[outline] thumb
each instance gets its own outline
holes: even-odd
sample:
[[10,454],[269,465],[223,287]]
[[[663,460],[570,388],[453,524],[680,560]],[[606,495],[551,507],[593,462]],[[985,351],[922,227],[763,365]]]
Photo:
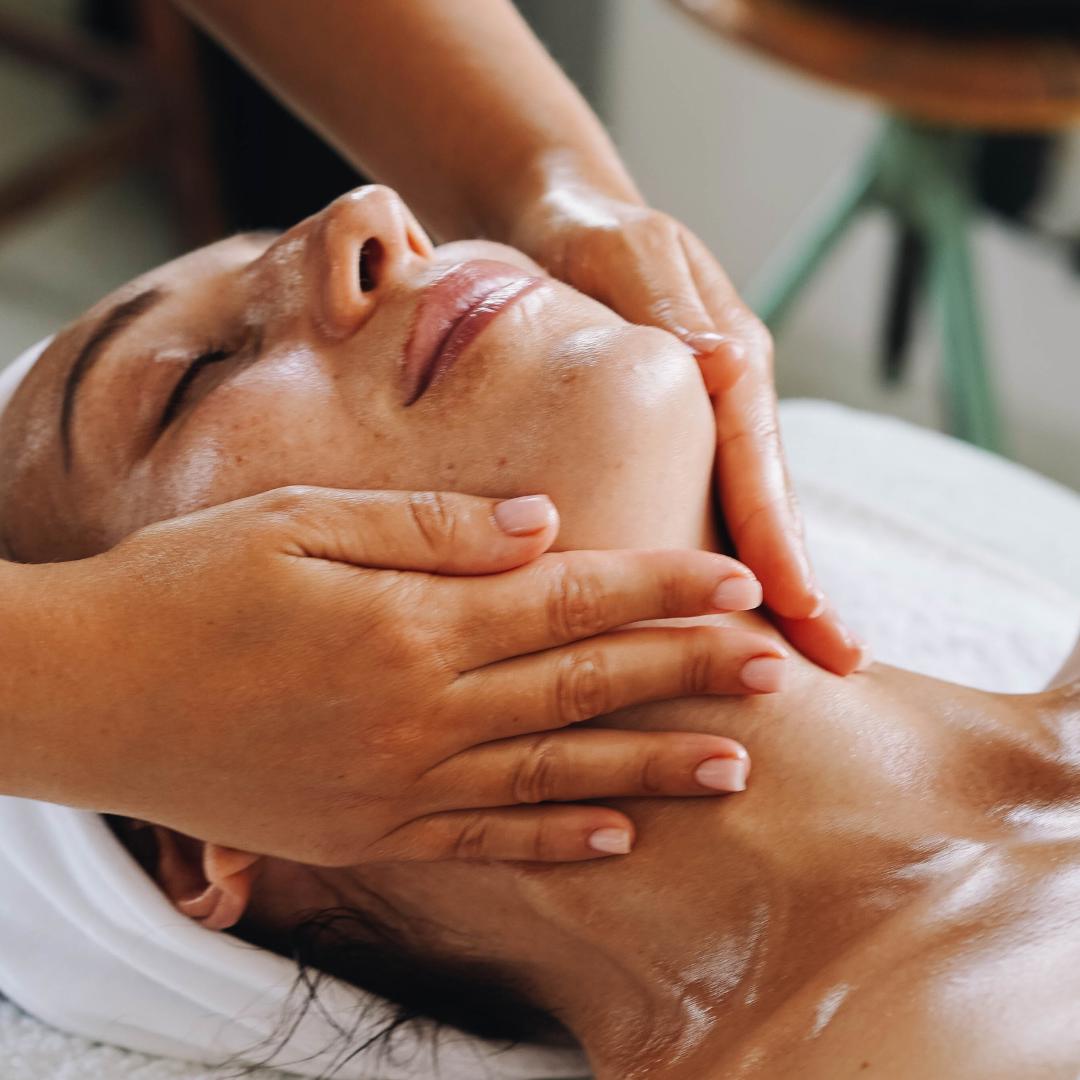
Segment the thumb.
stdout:
[[683,340],[697,355],[707,390],[712,397],[720,396],[733,387],[749,368],[767,370],[771,381],[772,340],[768,330],[741,298],[723,269],[702,242],[692,234],[683,235],[683,249],[698,295],[702,298],[713,325],[708,331],[683,336]]
[[[733,328],[719,325],[703,299],[698,273],[684,239],[680,235],[679,243],[669,249],[667,259],[658,261],[651,257],[647,266],[622,263],[621,272],[609,273],[603,295],[595,289],[592,294],[606,303],[631,322],[658,326],[677,337],[695,353],[708,393],[712,396],[722,393],[734,383],[745,368],[745,352]],[[728,282],[728,292],[735,294]]]
[[551,546],[558,532],[558,512],[545,494],[500,500],[447,492],[356,491],[294,487],[256,496],[279,521],[284,550],[293,554],[367,567],[464,575],[494,573],[517,567],[539,556]]

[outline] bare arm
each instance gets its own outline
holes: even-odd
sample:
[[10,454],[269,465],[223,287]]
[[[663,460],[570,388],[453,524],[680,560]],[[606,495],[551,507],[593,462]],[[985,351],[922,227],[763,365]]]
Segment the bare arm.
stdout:
[[410,0],[403,2],[368,0],[327,0],[301,5],[292,0],[185,0],[183,5],[315,128],[367,174],[396,188],[419,216],[442,239],[483,235],[507,241],[522,205],[535,201],[554,182],[580,182],[615,199],[641,203],[638,193],[595,115],[507,0]]

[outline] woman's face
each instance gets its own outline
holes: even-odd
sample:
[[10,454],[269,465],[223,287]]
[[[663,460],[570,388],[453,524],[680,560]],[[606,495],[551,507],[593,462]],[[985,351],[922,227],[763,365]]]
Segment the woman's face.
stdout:
[[71,558],[103,550],[143,524],[289,483],[356,488],[455,490],[500,497],[544,491],[554,497],[564,517],[561,547],[682,546],[700,543],[707,518],[714,439],[711,410],[690,351],[663,331],[627,324],[608,309],[554,280],[514,249],[483,241],[457,242],[433,249],[403,203],[386,188],[366,187],[348,194],[275,240],[249,236],[226,240],[155,270],[109,297],[60,335],[27,378],[0,423],[0,449],[7,471],[0,483],[5,538],[13,556],[30,561]]

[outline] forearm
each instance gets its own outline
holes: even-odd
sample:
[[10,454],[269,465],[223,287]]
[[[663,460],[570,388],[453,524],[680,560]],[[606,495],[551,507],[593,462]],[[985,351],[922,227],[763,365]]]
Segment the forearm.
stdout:
[[82,803],[89,792],[96,767],[96,747],[104,746],[101,718],[84,715],[79,690],[90,674],[80,664],[80,651],[71,647],[75,641],[93,633],[93,627],[79,626],[86,616],[73,596],[59,605],[52,584],[52,567],[30,566],[0,561],[0,616],[3,626],[0,648],[0,794]]
[[611,197],[636,201],[641,199],[599,121],[507,0],[325,0],[301,6],[294,0],[182,0],[183,5],[338,149],[374,179],[394,186],[439,239],[483,235],[506,240],[519,211],[555,187],[582,184]]

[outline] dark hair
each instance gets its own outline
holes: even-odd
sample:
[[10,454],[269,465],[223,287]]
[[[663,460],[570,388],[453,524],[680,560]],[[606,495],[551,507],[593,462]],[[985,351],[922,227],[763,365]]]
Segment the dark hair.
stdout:
[[[474,1036],[511,1046],[523,1042],[560,1046],[575,1046],[572,1036],[553,1015],[534,1004],[521,981],[488,960],[460,955],[440,954],[418,944],[422,926],[432,926],[443,939],[451,930],[396,911],[386,900],[369,890],[370,904],[364,908],[342,907],[303,912],[290,928],[270,928],[244,916],[229,933],[244,941],[295,961],[298,973],[283,1012],[282,1029],[242,1057],[255,1063],[241,1068],[246,1073],[277,1056],[310,1009],[322,1009],[318,991],[328,976],[383,998],[383,1015],[372,1024],[371,1003],[360,1003],[351,1027],[324,1012],[340,1043],[326,1048],[326,1053],[336,1052],[328,1077],[357,1055],[378,1045],[387,1057],[394,1052],[394,1037],[403,1027],[433,1037],[441,1026],[451,1026]],[[154,876],[158,855],[156,842],[150,829],[132,829],[130,819],[105,814],[105,819],[114,834],[150,876]]]

